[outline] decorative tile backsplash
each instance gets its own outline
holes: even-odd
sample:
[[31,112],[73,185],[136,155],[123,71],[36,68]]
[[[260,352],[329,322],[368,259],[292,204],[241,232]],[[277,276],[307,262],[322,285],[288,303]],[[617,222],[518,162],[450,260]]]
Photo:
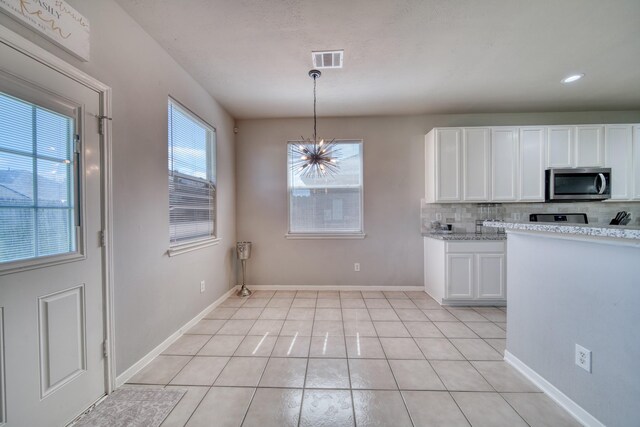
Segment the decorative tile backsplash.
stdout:
[[[631,220],[628,226],[636,227],[640,226],[640,202],[572,202],[570,203],[515,203],[493,204],[492,219],[528,222],[530,213],[587,213],[589,224],[602,225],[608,225],[611,220],[620,211],[626,211],[632,214]],[[488,204],[465,203],[445,204],[426,203],[423,198],[421,205],[421,216],[422,232],[429,232],[431,227],[431,221],[439,220],[443,224],[453,224],[453,232],[476,232],[475,220],[485,219],[486,212],[481,212],[482,207]],[[482,231],[489,233],[495,232],[495,228]]]

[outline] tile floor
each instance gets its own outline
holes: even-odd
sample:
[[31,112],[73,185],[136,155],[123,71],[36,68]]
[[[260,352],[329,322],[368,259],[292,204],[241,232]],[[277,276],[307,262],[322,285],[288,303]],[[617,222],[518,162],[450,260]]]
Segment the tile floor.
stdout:
[[248,300],[231,296],[131,379],[125,387],[179,387],[189,390],[161,426],[278,426],[506,426],[580,426],[570,416],[502,360],[505,346],[506,314],[504,308],[443,308],[423,292],[256,291]]

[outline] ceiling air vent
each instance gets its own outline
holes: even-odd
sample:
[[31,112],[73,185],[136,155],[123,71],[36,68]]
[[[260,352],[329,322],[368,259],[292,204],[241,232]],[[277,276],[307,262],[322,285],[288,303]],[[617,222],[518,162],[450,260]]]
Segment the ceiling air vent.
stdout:
[[335,51],[316,51],[312,52],[313,64],[314,68],[342,68],[343,64],[343,50],[339,50]]

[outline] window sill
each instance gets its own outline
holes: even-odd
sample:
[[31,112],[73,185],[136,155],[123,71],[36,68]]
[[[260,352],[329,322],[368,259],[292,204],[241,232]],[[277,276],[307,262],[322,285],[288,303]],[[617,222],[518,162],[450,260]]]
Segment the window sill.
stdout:
[[220,243],[222,239],[220,238],[211,238],[207,239],[201,240],[186,243],[174,246],[169,248],[167,252],[167,256],[171,257],[194,251],[203,248],[216,245]]
[[324,239],[364,239],[367,235],[363,233],[332,233],[334,234],[326,233],[328,234],[320,233],[287,233],[285,236],[286,239],[300,240],[304,239],[308,239],[312,240],[317,239],[319,240]]

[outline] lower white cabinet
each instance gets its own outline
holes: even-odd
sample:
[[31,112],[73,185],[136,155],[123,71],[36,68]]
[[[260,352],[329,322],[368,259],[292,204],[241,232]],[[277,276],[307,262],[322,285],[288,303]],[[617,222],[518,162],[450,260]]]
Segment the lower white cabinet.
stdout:
[[446,241],[425,236],[424,241],[424,269],[425,291],[441,304],[458,305],[477,305],[502,304],[506,302],[506,265],[505,261],[506,241],[485,240],[471,241]]

